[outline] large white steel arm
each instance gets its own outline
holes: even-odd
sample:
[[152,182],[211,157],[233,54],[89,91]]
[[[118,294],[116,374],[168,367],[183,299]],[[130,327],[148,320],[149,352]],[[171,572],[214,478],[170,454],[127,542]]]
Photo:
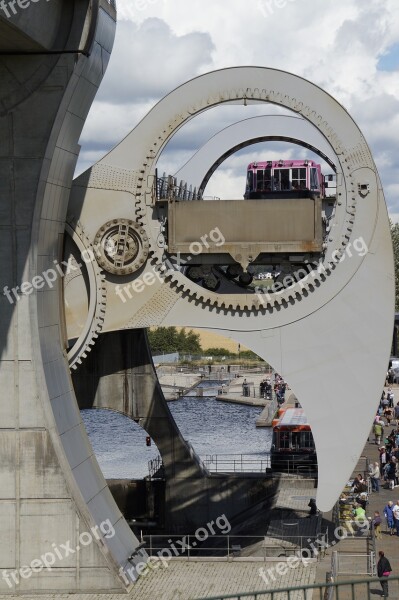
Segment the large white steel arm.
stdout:
[[[211,137],[175,174],[178,181],[182,180],[188,182],[194,187],[204,190],[211,176],[221,163],[238,150],[253,144],[268,141],[285,141],[301,145],[317,153],[329,163],[336,170],[337,157],[325,137],[305,119],[297,116],[289,115],[270,114],[252,117],[240,121],[228,126]],[[199,179],[205,173],[205,179]]]
[[[270,362],[289,382],[308,415],[316,442],[319,470],[318,506],[323,511],[331,508],[354,467],[366,440],[380,396],[389,357],[394,315],[394,276],[388,217],[378,173],[364,137],[347,111],[330,95],[304,79],[281,71],[257,67],[237,67],[209,73],[186,83],[167,95],[116,148],[75,181],[70,208],[71,219],[78,221],[91,245],[104,237],[123,218],[136,223],[135,237],[142,240],[141,263],[132,271],[114,269],[104,282],[107,297],[102,331],[158,325],[184,325],[215,329],[240,341]],[[162,150],[177,130],[196,114],[222,103],[240,101],[247,103],[264,101],[288,108],[312,125],[330,148],[338,174],[337,203],[324,257],[323,267],[280,293],[258,296],[254,294],[227,295],[208,291],[186,278],[182,272],[172,272],[164,281],[156,279],[121,301],[120,290],[154,275],[154,264],[162,262],[165,250],[159,242],[161,227],[154,202],[153,187],[156,164]],[[198,181],[205,176],[204,172],[198,174]]]

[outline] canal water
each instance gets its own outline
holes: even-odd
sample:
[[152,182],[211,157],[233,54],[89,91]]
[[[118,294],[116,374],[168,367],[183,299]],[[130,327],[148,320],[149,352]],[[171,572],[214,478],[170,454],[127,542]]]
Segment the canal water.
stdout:
[[[206,455],[219,454],[240,454],[251,455],[251,459],[265,458],[265,453],[270,450],[271,440],[271,428],[255,428],[255,421],[262,408],[220,402],[213,397],[196,398],[185,397],[167,404],[184,438],[189,441],[199,456],[204,459]],[[148,461],[156,457],[158,452],[154,442],[150,448],[146,446],[146,432],[128,417],[108,410],[83,410],[81,415],[101,469],[106,478],[141,478],[148,475]]]

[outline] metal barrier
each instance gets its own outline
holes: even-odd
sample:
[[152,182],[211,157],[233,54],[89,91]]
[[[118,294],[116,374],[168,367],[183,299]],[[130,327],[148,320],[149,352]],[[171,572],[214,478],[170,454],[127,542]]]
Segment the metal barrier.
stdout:
[[203,461],[208,470],[212,473],[224,473],[228,472],[237,473],[265,473],[271,466],[271,459],[270,454],[266,454],[264,458],[260,459],[253,458],[253,455],[237,454],[215,454],[211,455],[206,455]]
[[157,200],[168,200],[189,201],[202,200],[202,192],[195,188],[193,189],[191,185],[188,187],[187,183],[182,181],[178,182],[174,176],[164,173],[162,177],[159,177],[156,170],[155,183],[155,195]]
[[284,457],[280,461],[275,455],[273,458],[273,472],[271,462],[271,452],[263,452],[261,458],[254,458],[253,455],[237,454],[219,454],[207,455],[202,459],[204,464],[210,473],[261,473],[266,474],[271,477],[284,475],[302,479],[317,479],[318,475],[317,470],[317,465],[309,464],[298,464],[297,460]]
[[150,479],[154,478],[156,475],[161,478],[164,477],[164,467],[161,456],[159,454],[158,456],[148,462],[148,467],[149,475]]
[[370,528],[371,530],[371,544],[372,550],[371,555],[372,553],[371,562],[372,560],[371,566],[372,576],[377,576],[377,561],[376,556],[377,558],[376,540],[375,529],[373,525],[372,524]]
[[282,558],[282,562],[291,556],[301,556],[303,552],[307,552],[306,558],[312,558],[319,560],[324,556],[327,533],[310,536],[306,535],[287,536],[283,540],[276,537],[240,535],[233,536],[229,535],[213,535],[212,532],[208,533],[205,528],[201,528],[194,535],[142,535],[141,540],[149,556],[166,556],[172,560],[176,559],[197,560],[210,559],[252,561],[257,560],[261,562],[265,562],[270,559]]
[[372,577],[376,575],[376,570],[374,566],[376,564],[374,552],[366,553],[349,553],[337,551],[334,551],[335,556],[336,572],[336,576],[345,575],[350,575],[355,572],[360,575],[368,575]]
[[[381,588],[380,580],[376,578],[370,579],[356,580],[347,581],[286,588],[247,592],[230,595],[221,595],[204,598],[198,598],[195,600],[327,600],[334,597],[338,600],[373,600],[376,595],[380,594]],[[388,582],[390,594],[392,598],[398,598],[399,581],[399,577],[389,577]],[[332,596],[329,595],[332,589]]]

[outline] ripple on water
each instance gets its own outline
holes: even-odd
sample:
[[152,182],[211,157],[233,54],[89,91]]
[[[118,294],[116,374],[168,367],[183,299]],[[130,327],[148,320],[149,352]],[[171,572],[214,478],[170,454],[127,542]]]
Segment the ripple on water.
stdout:
[[[255,421],[262,408],[220,402],[212,398],[183,398],[168,404],[172,414],[184,438],[190,442],[198,454],[203,457],[208,454],[251,454],[254,458],[261,457],[271,448],[271,428],[255,428]],[[123,415],[107,410],[82,410],[81,415],[102,471],[106,478],[142,478],[148,474],[148,462],[159,454],[154,442],[150,448],[146,446],[146,432],[136,423]]]

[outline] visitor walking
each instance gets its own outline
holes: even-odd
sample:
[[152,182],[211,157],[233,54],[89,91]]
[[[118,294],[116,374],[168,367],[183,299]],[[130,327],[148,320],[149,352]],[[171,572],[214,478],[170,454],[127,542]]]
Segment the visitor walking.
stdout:
[[376,539],[378,540],[382,539],[381,529],[381,525],[382,521],[379,511],[374,511],[374,516],[371,522],[372,527],[374,530]]
[[386,524],[391,536],[393,535],[395,527],[394,521],[393,510],[393,501],[389,501],[387,505],[385,506],[384,511],[384,515],[386,519]]
[[381,443],[381,437],[383,432],[383,428],[379,420],[374,423],[373,430],[375,438],[375,445],[376,443],[379,447]]
[[379,493],[380,483],[380,478],[381,476],[380,471],[379,464],[380,463],[376,462],[371,464],[370,469],[370,479],[371,483],[372,491],[375,492]]
[[399,536],[399,499],[393,507],[392,506],[392,511],[394,519],[394,523],[396,530],[397,535]]
[[388,578],[392,571],[392,569],[389,560],[385,556],[383,551],[379,551],[379,560],[377,564],[377,573],[380,580],[381,585],[382,589],[382,597],[386,598],[389,596],[388,583]]

